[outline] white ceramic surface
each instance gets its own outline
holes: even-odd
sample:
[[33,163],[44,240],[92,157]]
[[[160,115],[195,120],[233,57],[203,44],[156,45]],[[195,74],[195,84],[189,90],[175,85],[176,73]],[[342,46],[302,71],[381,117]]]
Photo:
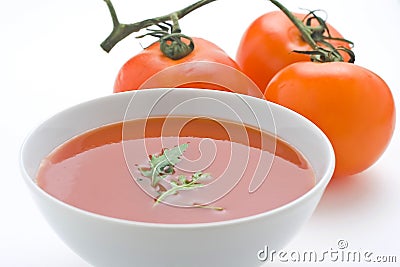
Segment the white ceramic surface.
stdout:
[[[279,250],[291,240],[305,222],[309,219],[320,199],[331,177],[334,166],[334,156],[332,148],[327,138],[316,126],[301,116],[287,109],[256,98],[217,91],[184,89],[151,89],[132,92],[116,94],[93,100],[70,108],[52,117],[33,130],[24,143],[20,155],[22,174],[39,208],[51,226],[64,242],[84,259],[94,266],[147,266],[180,267],[184,266],[215,267],[227,266],[247,267],[263,265],[256,255],[267,246],[271,249]],[[140,223],[101,216],[78,209],[55,199],[39,188],[34,181],[40,161],[54,148],[70,138],[84,131],[106,124],[123,120],[127,110],[134,113],[137,107],[133,111],[127,107],[131,100],[142,105],[141,110],[151,109],[154,114],[165,114],[170,112],[170,108],[192,98],[207,98],[226,103],[233,107],[244,103],[251,108],[253,114],[273,114],[259,120],[262,129],[273,132],[300,150],[310,162],[316,174],[317,182],[314,188],[301,197],[286,205],[266,213],[230,221],[189,225]],[[189,105],[178,111],[185,115],[204,114],[204,107],[200,105]],[[217,104],[212,109],[208,109],[209,115],[221,119],[232,119],[232,114],[228,112],[220,112]],[[168,92],[168,101],[163,102],[153,109],[154,101],[162,97]],[[247,123],[252,124],[251,118],[244,114],[242,118]]]

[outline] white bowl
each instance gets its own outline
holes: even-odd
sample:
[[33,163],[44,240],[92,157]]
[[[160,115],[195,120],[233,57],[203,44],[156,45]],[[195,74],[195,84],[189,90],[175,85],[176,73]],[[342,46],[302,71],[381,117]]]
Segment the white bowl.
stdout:
[[[278,250],[288,243],[310,217],[318,203],[332,175],[334,168],[334,155],[332,147],[326,136],[312,123],[297,113],[278,105],[253,97],[231,93],[201,89],[149,89],[115,94],[77,105],[59,113],[44,122],[28,136],[21,149],[20,160],[22,175],[39,208],[53,229],[68,246],[93,266],[121,266],[206,267],[244,267],[259,266],[263,264],[258,256],[267,245],[270,250]],[[35,182],[35,176],[42,159],[63,142],[80,133],[102,125],[122,121],[127,117],[144,118],[148,115],[166,115],[172,111],[175,115],[198,116],[210,116],[218,119],[237,120],[237,114],[246,123],[252,125],[260,125],[262,129],[275,133],[281,138],[300,150],[309,161],[316,175],[316,185],[306,193],[288,204],[267,212],[248,217],[221,222],[186,224],[166,224],[137,222],[112,218],[88,212],[61,202],[43,191]],[[207,106],[190,101],[194,99],[209,99]],[[182,103],[191,103],[188,105],[178,105]]]

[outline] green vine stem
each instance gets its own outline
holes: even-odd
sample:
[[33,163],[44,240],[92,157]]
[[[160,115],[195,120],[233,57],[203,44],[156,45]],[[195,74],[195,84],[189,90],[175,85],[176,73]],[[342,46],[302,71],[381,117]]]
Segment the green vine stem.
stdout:
[[[318,20],[319,24],[318,26],[314,27],[310,25],[306,25],[277,0],[268,0],[276,6],[289,18],[299,31],[304,41],[309,44],[313,51],[293,51],[299,53],[307,54],[311,56],[312,61],[325,62],[343,62],[344,60],[343,56],[338,51],[343,51],[350,56],[349,62],[353,63],[355,59],[355,55],[351,50],[344,47],[340,47],[336,48],[324,39],[339,40],[351,44],[353,43],[345,39],[339,38],[332,38],[329,33],[329,31],[324,21],[316,16],[312,11],[310,13]],[[328,31],[329,36],[324,38],[323,34],[325,30]],[[318,41],[322,43],[328,48],[324,48],[318,45]]]
[[298,29],[302,35],[303,38],[305,42],[306,42],[310,45],[312,49],[316,50],[318,49],[318,45],[317,44],[311,36],[312,34],[312,30],[304,25],[303,22],[296,17],[284,6],[279,2],[275,0],[268,0],[271,2],[281,10],[293,23]]
[[166,15],[144,20],[142,21],[131,24],[124,24],[119,22],[116,12],[111,1],[112,0],[104,0],[108,7],[110,14],[112,18],[113,25],[113,29],[109,36],[103,41],[100,45],[104,51],[109,52],[117,43],[125,38],[129,35],[142,29],[155,25],[169,21],[173,20],[173,31],[181,32],[178,23],[177,25],[177,20],[182,18],[191,12],[195,10],[217,0],[201,0],[180,10],[171,13]]

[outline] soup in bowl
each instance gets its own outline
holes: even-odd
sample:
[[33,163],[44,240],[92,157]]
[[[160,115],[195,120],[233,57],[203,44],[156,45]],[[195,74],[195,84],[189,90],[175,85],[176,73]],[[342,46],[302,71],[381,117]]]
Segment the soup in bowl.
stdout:
[[332,175],[334,167],[334,152],[326,136],[312,123],[300,115],[283,107],[258,98],[234,93],[201,89],[163,89],[159,88],[115,94],[77,105],[59,113],[44,122],[28,136],[21,150],[21,167],[23,176],[39,208],[53,229],[67,245],[90,264],[98,266],[258,266],[264,263],[258,257],[259,251],[265,248],[279,250],[293,237],[310,217],[319,201]]

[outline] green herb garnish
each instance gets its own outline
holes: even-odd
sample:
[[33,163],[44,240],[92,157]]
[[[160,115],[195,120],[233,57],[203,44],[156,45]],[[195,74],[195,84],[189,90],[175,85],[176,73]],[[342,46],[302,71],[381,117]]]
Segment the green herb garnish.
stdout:
[[[151,179],[151,186],[157,188],[159,195],[156,200],[155,204],[162,202],[167,197],[178,193],[179,191],[190,190],[204,186],[203,181],[211,176],[210,174],[199,171],[193,174],[189,178],[183,174],[169,180],[170,188],[167,189],[159,183],[169,176],[175,174],[175,165],[181,161],[181,157],[188,147],[187,142],[178,146],[176,146],[170,149],[163,149],[160,155],[150,155],[149,167],[138,167],[142,175]],[[194,204],[193,207],[208,208],[221,211],[223,208],[204,205]]]
[[175,194],[179,191],[188,190],[190,190],[204,186],[204,184],[200,184],[200,180],[210,177],[208,173],[197,172],[189,179],[183,175],[179,175],[177,179],[178,180],[172,180],[169,182],[171,186],[172,187],[168,190],[159,195],[159,196],[156,201],[156,204],[160,202],[166,198],[167,196]]
[[181,161],[181,157],[184,151],[187,149],[188,145],[189,144],[185,143],[170,149],[164,149],[160,155],[150,155],[150,168],[142,168],[144,167],[138,168],[143,176],[151,178],[151,185],[154,187],[163,179],[175,172],[174,167],[177,163]]

